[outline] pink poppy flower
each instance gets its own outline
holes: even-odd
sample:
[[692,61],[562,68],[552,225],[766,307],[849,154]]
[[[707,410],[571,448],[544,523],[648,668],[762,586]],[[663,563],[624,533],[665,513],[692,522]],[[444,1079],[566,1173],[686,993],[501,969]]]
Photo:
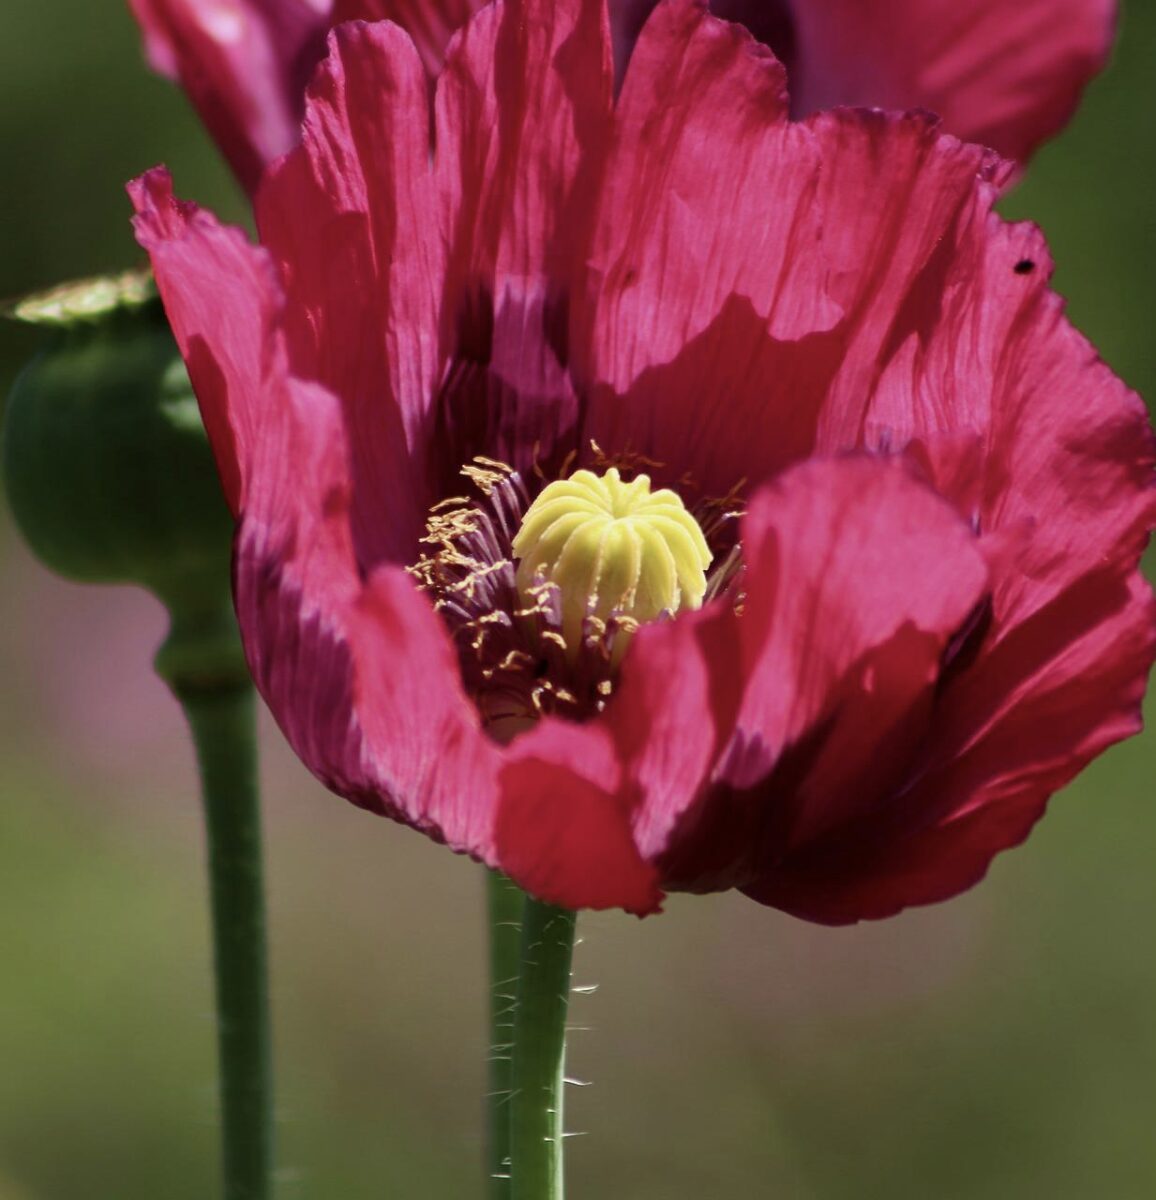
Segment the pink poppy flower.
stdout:
[[[788,67],[795,116],[839,105],[861,105],[902,110],[921,108],[940,114],[948,131],[1021,162],[1067,122],[1087,81],[1104,65],[1114,33],[1115,0],[875,0],[713,0],[715,14],[745,23]],[[144,33],[147,56],[155,69],[181,83],[247,191],[255,190],[262,168],[296,143],[308,74],[323,55],[326,30],[338,22],[355,19],[395,21],[410,33],[431,76],[437,73],[450,36],[480,4],[480,0],[128,0]],[[610,0],[620,70],[655,0]]]
[[683,0],[661,4],[641,35],[615,100],[608,20],[598,0],[506,0],[480,12],[452,45],[432,103],[424,66],[410,39],[392,23],[341,25],[310,88],[303,143],[268,173],[255,202],[262,246],[174,196],[163,169],[133,183],[137,225],[191,373],[238,525],[234,581],[239,619],[255,680],[295,750],[330,789],[505,871],[536,896],[565,905],[655,910],[665,889],[741,889],[757,900],[817,921],[843,923],[945,898],[978,881],[996,852],[1023,840],[1054,792],[1108,745],[1133,733],[1156,641],[1153,599],[1136,566],[1154,517],[1153,440],[1143,407],[1063,317],[1040,232],[992,214],[1005,167],[993,154],[940,133],[929,117],[845,110],[789,121],[783,68],[744,31]]

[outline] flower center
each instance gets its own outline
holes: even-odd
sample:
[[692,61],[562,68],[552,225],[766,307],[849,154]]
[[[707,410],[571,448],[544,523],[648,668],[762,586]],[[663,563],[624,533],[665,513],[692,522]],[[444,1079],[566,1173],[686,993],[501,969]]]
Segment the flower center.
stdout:
[[613,615],[639,623],[701,606],[707,587],[707,572],[713,557],[700,527],[676,493],[666,488],[651,492],[649,476],[641,473],[626,483],[613,466],[600,476],[585,468],[547,486],[531,504],[512,542],[512,553],[519,561],[516,577],[519,594],[528,607],[544,586],[556,587],[560,596],[562,633],[568,659],[573,662],[585,640],[587,621],[603,624]]
[[448,497],[431,508],[418,560],[408,569],[443,618],[457,646],[463,681],[495,738],[549,713],[583,721],[603,709],[613,692],[624,654],[640,623],[701,606],[716,599],[741,605],[741,551],[734,537],[739,494],[701,502],[690,512],[677,494],[664,488],[652,492],[649,477],[625,468],[629,482],[612,465],[602,474],[585,468],[544,487],[535,499],[518,471],[493,459],[477,458],[463,468],[471,495]]

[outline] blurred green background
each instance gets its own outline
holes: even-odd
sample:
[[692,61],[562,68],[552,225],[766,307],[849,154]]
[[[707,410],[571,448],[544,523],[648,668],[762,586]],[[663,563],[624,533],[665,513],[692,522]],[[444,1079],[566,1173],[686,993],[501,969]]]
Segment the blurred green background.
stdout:
[[[575,1000],[572,1072],[595,1086],[571,1092],[571,1175],[574,1200],[861,1200],[866,1197],[1146,1200],[1156,1193],[1156,950],[1146,930],[1156,911],[1156,739],[1151,733],[1111,752],[1061,797],[1026,847],[999,859],[984,886],[952,903],[876,925],[836,931],[809,927],[732,897],[673,898],[665,916],[643,922],[612,914],[584,919],[576,980],[602,987]],[[0,1200],[202,1200],[215,1194],[213,1041],[200,831],[192,760],[175,705],[148,669],[164,618],[143,593],[67,586],[35,566],[0,513]],[[473,865],[324,794],[267,728],[265,764],[275,965],[282,1200],[477,1197],[483,1022],[481,878]],[[239,220],[244,208],[178,93],[142,69],[134,29],[119,0],[0,0],[0,295],[135,262],[122,181],[164,159],[182,191]],[[1156,306],[1156,10],[1135,3],[1126,14],[1116,58],[1065,135],[1044,151],[1006,210],[1038,220],[1049,234],[1073,316],[1130,384],[1156,398],[1152,327]],[[5,389],[34,339],[12,326],[0,328],[0,385]]]

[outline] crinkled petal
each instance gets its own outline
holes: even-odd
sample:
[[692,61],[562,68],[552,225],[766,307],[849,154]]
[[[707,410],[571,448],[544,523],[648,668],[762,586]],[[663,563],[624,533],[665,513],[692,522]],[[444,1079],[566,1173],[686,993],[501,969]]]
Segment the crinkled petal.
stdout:
[[642,916],[658,910],[662,896],[656,867],[645,858],[633,835],[628,797],[624,796],[621,765],[611,738],[603,726],[581,726],[549,719],[518,739],[511,745],[500,780],[502,794],[496,826],[497,856],[504,871],[535,897],[569,908],[621,908]]
[[571,354],[591,393],[585,430],[601,446],[627,447],[662,463],[678,464],[707,495],[724,496],[742,479],[750,488],[818,448],[828,452],[861,445],[865,402],[895,344],[895,330],[937,318],[936,265],[952,259],[962,212],[977,209],[996,193],[976,182],[1002,180],[1006,169],[992,154],[941,135],[928,117],[849,112],[825,115],[804,125],[787,122],[781,67],[740,28],[713,19],[691,0],[673,0],[654,11],[633,53],[616,114],[615,141],[595,218],[589,272],[575,315]]
[[482,12],[456,42],[438,86],[436,150],[431,147],[426,81],[409,38],[389,23],[343,25],[331,35],[330,53],[310,87],[303,144],[272,171],[257,200],[258,226],[285,274],[291,299],[288,344],[295,373],[318,379],[343,398],[355,453],[355,532],[361,564],[412,560],[422,517],[431,503],[459,487],[457,470],[480,453],[525,469],[562,457],[573,444],[578,402],[565,365],[565,306],[556,285],[582,244],[580,162],[609,125],[610,105],[608,33],[598,5],[558,5],[529,21],[520,0]]
[[250,484],[252,500],[239,525],[234,569],[237,612],[255,681],[295,751],[326,786],[362,806],[407,824],[494,865],[493,828],[498,750],[482,731],[476,710],[462,690],[456,656],[442,624],[404,571],[383,566],[365,586],[355,564],[350,526],[347,446],[339,406],[315,385],[290,384],[289,403],[283,398],[264,426]]
[[467,21],[481,0],[142,0],[128,0],[142,32],[146,55],[152,68],[180,83],[246,190],[255,193],[264,169],[299,141],[305,90],[311,74],[324,53],[326,33],[333,25],[352,20],[388,20],[402,27],[415,42],[428,77],[436,76],[452,33]]
[[820,166],[818,150],[808,132],[788,123],[782,67],[741,28],[712,19],[693,0],[677,0],[656,9],[633,52],[615,114],[615,138],[594,213],[587,281],[574,301],[573,368],[586,378],[590,397],[586,431],[599,445],[628,448],[689,470],[708,494],[725,495],[744,474],[757,480],[806,450],[813,439],[814,406],[777,425],[772,448],[766,413],[781,414],[798,398],[822,394],[823,334],[840,315],[823,289],[823,263],[814,252],[821,232],[814,204]]
[[1049,798],[1108,746],[1139,731],[1147,673],[1156,653],[1156,608],[1150,587],[1127,562],[1108,560],[1009,631],[990,628],[963,671],[948,672],[939,689],[928,734],[908,769],[906,781],[879,811],[835,831],[782,862],[748,890],[755,898],[813,920],[836,923],[888,916],[904,907],[945,899],[981,880],[995,854],[1022,841],[1045,811]]
[[664,877],[674,885],[698,890],[749,882],[797,847],[876,805],[901,774],[927,726],[930,703],[946,646],[983,598],[989,572],[974,535],[949,504],[916,479],[902,461],[855,456],[802,464],[758,492],[743,523],[745,602],[737,621],[742,641],[743,696],[732,738],[713,774],[713,785],[670,838],[664,858]]
[[354,486],[344,411],[331,392],[290,374],[283,334],[284,295],[266,252],[248,244],[239,230],[222,228],[209,215],[174,200],[167,174],[157,171],[134,184],[138,233],[149,252],[171,322],[182,347],[239,520],[234,567],[237,614],[253,678],[296,752],[327,786],[361,805],[402,821],[492,863],[498,749],[482,732],[475,708],[463,693],[456,656],[441,622],[404,572],[384,567],[364,585],[350,525]]
[[743,690],[743,674],[740,623],[725,599],[696,612],[640,629],[628,651],[619,687],[600,720],[611,732],[623,773],[622,796],[632,813],[634,838],[648,860],[658,861],[681,817],[701,798],[734,732]]
[[[963,218],[956,257],[939,265],[928,290],[943,297],[937,322],[902,331],[897,349],[872,396],[866,421],[869,440],[933,447],[928,467],[938,490],[951,496],[989,543],[1003,541],[992,561],[992,599],[984,628],[968,650],[968,664],[945,679],[921,762],[893,808],[896,826],[879,825],[876,846],[848,876],[847,895],[831,887],[827,920],[886,914],[902,904],[939,899],[976,881],[995,852],[1012,843],[994,835],[1014,823],[1021,839],[1044,810],[1048,797],[1102,750],[1139,729],[1139,703],[1155,651],[1151,592],[1138,573],[1138,562],[1156,515],[1153,475],[1156,449],[1145,409],[1063,317],[1060,303],[1047,287],[1052,267],[1041,235],[1031,226],[1004,226],[982,206]],[[943,446],[967,425],[982,431],[978,459],[969,454],[965,478]],[[952,829],[961,832],[959,856],[949,861]]]
[[924,738],[906,765],[904,778],[882,805],[833,829],[782,859],[746,889],[754,898],[808,919],[834,924],[888,916],[904,907],[943,900],[977,883],[997,853],[1021,842],[1045,811],[1048,799],[1108,746],[1139,731],[1147,673],[1156,653],[1156,611],[1150,587],[1126,561],[1099,566],[1026,619],[1002,634],[988,619],[978,627],[976,646],[961,651],[969,660],[956,672],[950,664],[940,680]]
[[430,163],[427,78],[409,38],[394,25],[345,24],[330,35],[329,53],[310,85],[302,144],[272,170],[255,200],[261,238],[279,265],[287,290],[286,341],[294,374],[317,380],[341,398],[354,458],[354,529],[359,561],[367,572],[380,561],[411,562],[429,505],[436,500],[426,481],[430,406],[440,365],[437,332],[439,295],[445,270],[437,219],[437,198]]
[[[1134,570],[1156,511],[1152,487],[1156,446],[1144,405],[1100,360],[1091,345],[1064,319],[1061,301],[1048,287],[1052,264],[1041,234],[1031,225],[1006,225],[990,212],[986,200],[962,213],[954,236],[955,253],[927,270],[918,295],[938,298],[933,318],[897,319],[892,328],[892,355],[869,395],[863,420],[869,443],[898,446],[974,429],[981,436],[982,456],[972,469],[976,491],[968,514],[985,534],[1020,531],[1018,555],[996,582],[996,627],[1011,625],[1047,603],[1058,592],[1111,558],[1126,572]],[[952,490],[947,480],[934,480],[939,490]]]
[[[739,718],[740,739],[758,739],[776,754],[798,744],[830,716],[836,719],[826,736],[826,751],[838,750],[820,772],[818,759],[797,791],[801,801],[789,841],[803,841],[871,801],[853,786],[865,769],[874,770],[879,737],[938,677],[940,660],[949,642],[983,598],[989,584],[988,569],[972,531],[943,499],[911,476],[904,463],[854,457],[803,464],[757,495],[743,524],[743,542],[748,561],[743,629],[747,689]],[[880,654],[897,644],[902,654]],[[851,695],[840,694],[853,677]]]
[[813,117],[806,125],[822,146],[827,164],[817,199],[824,220],[822,251],[829,272],[828,287],[842,310],[840,364],[824,398],[816,445],[821,452],[833,452],[861,442],[868,404],[881,372],[909,338],[925,337],[943,320],[944,272],[960,266],[975,253],[974,220],[989,211],[1008,166],[988,152],[941,134],[935,122],[924,115],[838,110]]
[[335,0],[333,8],[333,24],[351,20],[389,20],[401,26],[411,37],[431,78],[436,77],[443,64],[445,52],[453,33],[465,24],[484,0]]
[[[930,736],[907,784],[871,817],[849,823],[784,860],[745,889],[753,898],[810,920],[833,924],[886,917],[908,906],[941,901],[982,880],[996,854],[1021,842],[1044,812],[1049,798],[1110,744],[1139,732],[1147,666],[1156,654],[1156,611],[1148,585],[1135,574],[1129,581],[1106,577],[1090,580],[1050,611],[1029,622],[939,700]],[[940,722],[948,729],[982,725],[982,733],[955,755],[939,744]],[[1066,633],[1072,640],[1067,648],[1057,649],[1057,638]],[[979,711],[969,717],[962,712],[972,705]]]
[[448,382],[437,412],[447,447],[460,460],[484,452],[521,469],[556,467],[574,443],[579,406],[567,367],[567,287],[574,265],[585,253],[588,209],[611,122],[612,80],[608,24],[603,6],[594,3],[541,5],[524,0],[505,0],[483,9],[453,43],[436,95],[436,169],[441,191],[443,234],[449,246],[449,269],[442,301],[442,335],[455,352],[458,374]]
[[[1005,157],[1024,163],[1041,142],[1058,132],[1072,115],[1085,84],[1104,66],[1114,35],[1116,0],[974,0],[966,5],[950,0],[718,0],[710,0],[715,15],[744,25],[787,66],[793,116],[799,117],[839,106],[859,106],[899,111],[921,109],[939,114],[949,132],[964,140],[992,147]],[[625,63],[656,0],[613,0],[618,58]]]
[[[743,23],[789,65],[795,115],[845,103],[898,110],[922,108],[942,114],[950,131],[1020,161],[1067,121],[1087,80],[1103,65],[1113,35],[1115,0],[1057,0],[984,0],[962,8],[945,0],[886,0],[887,12],[849,0],[798,0],[793,13],[787,0],[715,0],[717,14]],[[297,141],[305,84],[321,53],[329,26],[348,20],[390,20],[412,36],[428,75],[436,77],[452,35],[480,5],[478,0],[205,0],[129,0],[144,35],[146,53],[153,68],[180,81],[247,190],[254,191],[263,169]],[[610,0],[619,70],[622,71],[653,0]]]
[[[840,105],[860,105],[888,109],[924,108],[941,116],[948,130],[962,139],[991,147],[1006,157],[1023,163],[1040,143],[1060,130],[1070,117],[1088,80],[1104,66],[1114,33],[1116,0],[871,0],[790,0],[794,40],[794,69],[791,75],[792,109],[800,115]],[[741,0],[746,8],[767,0]]]
[[367,807],[391,815],[482,857],[491,856],[496,751],[480,733],[476,711],[461,691],[457,664],[444,630],[408,579],[393,572],[379,575],[365,597],[349,528],[352,493],[346,426],[335,398],[318,386],[289,376],[282,336],[282,296],[273,265],[236,230],[223,229],[207,214],[173,200],[167,174],[155,171],[134,186],[141,240],[149,248],[167,311],[186,357],[235,511],[240,517],[234,575],[238,615],[254,679],[297,753],[329,787]]
[[612,89],[608,25],[600,5],[593,3],[538,4],[531,0],[502,0],[485,8],[462,32],[438,82],[436,105],[437,176],[448,200],[455,272],[448,298],[475,280],[490,286],[497,307],[508,287],[564,277],[581,248],[589,197],[579,186],[584,154],[600,155],[609,134]]
[[129,0],[144,36],[146,53],[153,68],[179,81],[244,187],[254,192],[265,166],[297,142],[305,84],[322,51],[329,22],[328,0]]
[[498,801],[496,774],[502,757],[498,748],[482,731],[476,710],[462,689],[456,654],[439,618],[405,573],[385,566],[371,580],[348,624],[355,679],[354,712],[365,737],[361,761],[371,793],[389,803],[404,822],[496,866],[500,864],[493,840]]
[[167,316],[190,373],[230,507],[236,515],[246,506],[246,466],[255,449],[262,404],[270,374],[284,370],[284,363],[271,361],[272,331],[283,303],[275,268],[264,251],[252,246],[240,229],[222,227],[211,214],[173,197],[171,177],[164,168],[155,168],[128,186],[137,214],[133,221],[138,241],[149,252]]

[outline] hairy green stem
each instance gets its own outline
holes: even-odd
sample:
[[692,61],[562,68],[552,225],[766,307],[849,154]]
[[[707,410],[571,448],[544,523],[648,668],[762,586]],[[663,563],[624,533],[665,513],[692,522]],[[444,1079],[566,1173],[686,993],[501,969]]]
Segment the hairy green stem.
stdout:
[[523,907],[519,976],[516,994],[510,1103],[509,1108],[511,1177],[510,1200],[562,1200],[564,1192],[563,1169],[563,1097],[565,1040],[576,913],[528,898]]
[[171,681],[191,727],[200,770],[206,823],[215,971],[224,1200],[270,1200],[273,1157],[270,1025],[260,811],[257,780],[254,690],[249,681],[200,681],[184,686],[179,679]]
[[487,1151],[486,1160],[488,1200],[508,1200],[510,1193],[510,1136],[509,1125],[514,1017],[519,966],[524,893],[502,874],[490,870],[487,874],[490,991],[489,1002],[490,1044],[487,1105]]

